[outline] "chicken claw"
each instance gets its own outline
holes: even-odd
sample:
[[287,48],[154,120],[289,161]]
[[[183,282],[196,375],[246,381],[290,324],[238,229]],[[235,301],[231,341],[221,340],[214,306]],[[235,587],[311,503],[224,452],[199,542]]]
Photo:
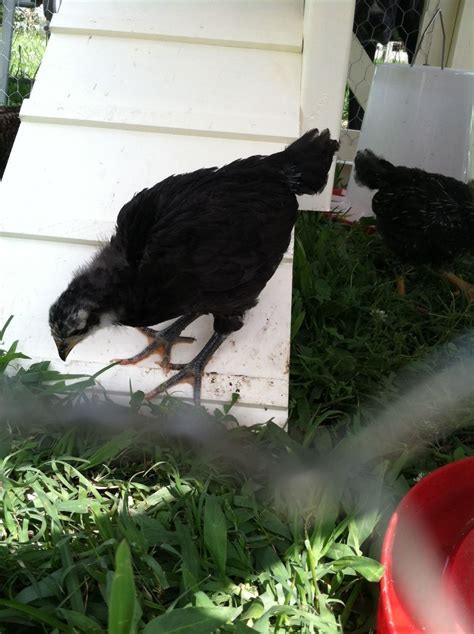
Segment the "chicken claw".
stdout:
[[449,282],[458,288],[461,292],[465,293],[467,298],[470,302],[474,301],[474,285],[464,280],[452,272],[444,271],[442,274]]
[[147,327],[139,327],[138,330],[147,337],[150,343],[139,353],[129,358],[112,360],[122,365],[132,365],[157,353],[163,355],[160,364],[164,369],[168,368],[170,360],[172,346],[178,343],[194,343],[195,337],[184,337],[179,334],[200,315],[194,314],[188,314],[178,319],[166,328],[160,331],[156,331]]
[[201,399],[202,374],[206,365],[214,353],[219,347],[228,335],[221,334],[215,332],[197,356],[189,362],[185,364],[169,364],[168,368],[172,370],[179,370],[176,374],[145,395],[145,400],[151,400],[159,394],[164,392],[174,385],[185,382],[190,382],[193,386],[193,399],[195,405],[200,405]]

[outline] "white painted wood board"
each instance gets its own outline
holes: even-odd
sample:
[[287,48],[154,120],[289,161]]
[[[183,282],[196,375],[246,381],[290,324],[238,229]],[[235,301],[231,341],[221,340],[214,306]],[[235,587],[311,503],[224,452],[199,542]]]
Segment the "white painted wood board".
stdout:
[[94,122],[117,127],[154,128],[187,131],[199,130],[216,135],[247,135],[278,140],[296,138],[299,133],[299,93],[301,70],[301,55],[287,52],[210,46],[194,44],[96,36],[56,34],[50,41],[30,101],[25,104],[22,114],[48,120],[57,119],[73,122]]
[[350,55],[350,72],[347,79],[348,83],[360,106],[366,108],[375,70],[375,64],[367,54],[356,35],[352,32]]
[[[334,138],[339,139],[342,113],[349,59],[350,45],[355,4],[354,0],[306,0],[304,18],[304,43],[302,57],[302,71],[300,103],[300,122],[301,132],[315,127],[329,129]],[[335,161],[328,176],[328,185],[319,196],[304,196],[300,198],[300,208],[329,211],[331,202],[331,186],[334,179]]]
[[454,36],[449,53],[448,64],[452,68],[470,71],[474,71],[474,0],[461,0],[458,9],[454,31]]
[[[97,249],[86,245],[0,237],[0,266],[3,271],[10,271],[15,264],[15,275],[3,275],[0,280],[0,296],[9,300],[0,303],[0,324],[4,323],[11,313],[15,316],[8,330],[7,341],[20,340],[20,348],[35,359],[52,359],[54,368],[66,372],[91,374],[108,364],[111,358],[129,356],[141,350],[147,342],[134,328],[112,327],[97,332],[73,350],[65,364],[59,360],[48,327],[48,308],[70,280],[74,270],[90,258]],[[288,394],[288,381],[290,314],[291,262],[281,265],[261,295],[259,305],[248,313],[243,328],[229,337],[207,365],[202,391],[203,405],[230,402],[233,392],[240,392],[239,420],[243,424],[263,423],[273,416],[280,424],[285,422]],[[128,394],[130,381],[134,390],[148,391],[166,379],[164,372],[155,362],[160,358],[155,355],[135,366],[115,366],[100,378],[100,384],[112,393]],[[197,337],[195,344],[182,344],[174,348],[172,357],[175,362],[190,360],[212,333],[212,318],[206,315],[189,326],[183,333]],[[191,399],[191,386],[185,384],[174,387],[169,393]],[[24,262],[26,266],[18,266],[18,262]]]
[[[448,66],[457,69],[470,71],[474,71],[474,0],[463,0],[459,5],[453,39],[448,58]],[[474,134],[471,134],[470,165],[469,180],[474,179]]]
[[303,0],[266,0],[258,2],[254,0],[179,0],[117,1],[84,0],[67,2],[58,14],[54,16],[51,27],[52,33],[74,33],[99,34],[113,36],[131,35],[135,37],[244,47],[272,49],[300,52],[302,47]]
[[[135,193],[160,181],[171,174],[190,171],[207,166],[222,165],[239,158],[256,154],[269,154],[282,150],[285,144],[219,138],[151,133],[136,131],[25,122],[21,125],[0,193],[0,232],[22,235],[70,239],[93,242],[110,237],[119,210]],[[25,175],[25,167],[28,163],[35,166],[28,179],[34,179],[34,186],[22,187],[21,206],[18,205],[18,188]]]

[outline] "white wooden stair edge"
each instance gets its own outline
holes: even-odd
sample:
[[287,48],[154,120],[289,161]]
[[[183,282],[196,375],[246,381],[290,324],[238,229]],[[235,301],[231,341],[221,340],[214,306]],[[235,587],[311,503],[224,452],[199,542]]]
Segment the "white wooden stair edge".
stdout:
[[269,116],[266,118],[246,115],[200,112],[196,113],[183,111],[158,109],[134,111],[133,108],[122,108],[100,105],[92,107],[86,105],[71,105],[64,102],[53,104],[33,102],[25,99],[21,111],[21,121],[44,123],[49,123],[150,132],[247,140],[252,141],[263,141],[287,144],[296,139],[300,133],[298,127],[286,117]]
[[[257,154],[270,154],[283,148],[284,144],[166,134],[150,134],[145,132],[24,122],[21,126],[5,176],[0,197],[0,231],[4,234],[70,240],[96,245],[111,236],[119,209],[138,191],[155,184],[173,173],[187,172],[202,166],[222,165],[242,156]],[[18,185],[24,177],[24,167],[28,164],[34,164],[35,187],[22,188],[21,206],[18,206]],[[44,207],[38,207],[38,201],[45,201]],[[53,159],[47,160],[45,149]]]
[[301,69],[301,54],[276,51],[213,47],[204,45],[130,39],[57,34],[51,37],[31,98],[22,107],[22,117],[31,119],[146,130],[171,131],[177,133],[247,138],[288,142],[299,135],[299,93]]
[[[291,52],[302,52],[303,0],[266,0],[258,2],[254,0],[209,0],[205,2],[195,2],[188,0],[156,0],[128,2],[107,2],[95,0],[69,2],[54,16],[51,27],[52,33],[92,34],[113,37],[131,36],[138,38],[246,48],[257,48],[279,50]],[[116,11],[119,3],[121,11]],[[88,10],[83,9],[88,5]]]

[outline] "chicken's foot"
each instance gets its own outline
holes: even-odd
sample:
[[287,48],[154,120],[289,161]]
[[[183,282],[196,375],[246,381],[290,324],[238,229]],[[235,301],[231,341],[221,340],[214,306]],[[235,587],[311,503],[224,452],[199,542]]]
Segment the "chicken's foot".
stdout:
[[145,399],[151,400],[159,394],[164,392],[178,383],[189,382],[193,385],[193,398],[195,405],[200,405],[201,397],[202,374],[206,365],[214,353],[224,341],[227,335],[214,332],[212,336],[196,357],[186,364],[169,364],[168,368],[172,370],[179,370],[176,374],[145,395]]
[[402,275],[397,275],[396,280],[397,290],[398,294],[402,297],[405,297],[406,293],[405,280],[405,275],[401,274]]
[[135,364],[142,360],[147,358],[153,354],[157,353],[163,355],[160,364],[165,369],[169,367],[170,361],[171,350],[173,346],[178,343],[194,343],[195,337],[186,337],[180,336],[182,331],[200,315],[195,313],[182,316],[165,329],[159,331],[146,327],[139,327],[138,330],[147,337],[150,343],[139,353],[129,358],[113,360],[123,365],[128,365]]
[[474,301],[474,285],[464,280],[452,272],[444,271],[443,270],[442,274],[449,282],[455,286],[462,292],[466,295],[469,301]]

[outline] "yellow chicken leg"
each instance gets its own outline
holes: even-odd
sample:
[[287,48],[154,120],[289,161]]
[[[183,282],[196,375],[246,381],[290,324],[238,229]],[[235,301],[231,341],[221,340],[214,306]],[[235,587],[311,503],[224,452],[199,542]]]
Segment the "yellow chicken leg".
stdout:
[[401,274],[403,275],[397,275],[396,279],[397,291],[399,295],[403,297],[406,295],[405,280],[405,275]]
[[455,286],[461,291],[465,293],[469,301],[474,301],[474,285],[464,280],[452,272],[444,271],[442,274],[449,282]]

